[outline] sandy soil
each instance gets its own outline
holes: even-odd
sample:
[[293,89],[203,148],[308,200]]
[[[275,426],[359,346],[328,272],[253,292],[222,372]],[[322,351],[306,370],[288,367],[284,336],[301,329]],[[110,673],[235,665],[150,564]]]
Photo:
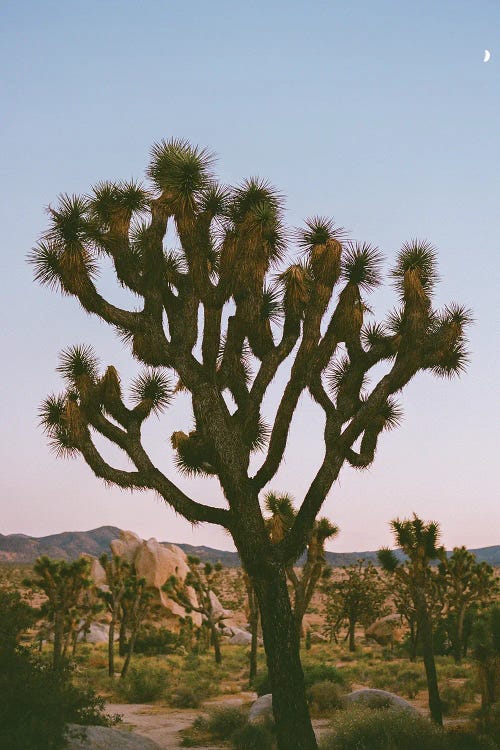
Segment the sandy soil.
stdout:
[[[205,709],[217,705],[241,705],[247,702],[252,702],[256,697],[256,693],[242,693],[235,695],[225,696],[205,702],[200,709],[174,709],[161,705],[139,704],[107,704],[107,712],[116,713],[123,715],[123,728],[129,728],[136,733],[155,741],[162,750],[179,750],[181,746],[181,739],[180,731],[190,726],[198,715],[202,714]],[[318,738],[327,728],[328,720],[324,719],[312,720]],[[199,750],[222,750],[223,745],[209,745],[199,748]]]

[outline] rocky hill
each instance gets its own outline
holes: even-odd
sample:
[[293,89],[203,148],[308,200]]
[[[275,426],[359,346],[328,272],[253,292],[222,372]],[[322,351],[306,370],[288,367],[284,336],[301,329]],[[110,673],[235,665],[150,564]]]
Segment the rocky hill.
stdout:
[[[58,559],[75,559],[82,553],[87,553],[97,557],[104,552],[109,552],[110,541],[119,537],[120,529],[113,526],[105,526],[85,532],[66,532],[37,538],[21,534],[0,535],[0,562],[30,563],[43,554]],[[186,554],[195,556],[204,561],[214,562],[219,561],[226,567],[238,567],[240,563],[238,555],[234,552],[214,549],[206,546],[196,546],[175,542]],[[333,568],[351,564],[361,558],[377,562],[376,551],[363,551],[346,553],[326,552],[327,561]],[[493,566],[500,566],[500,545],[471,550],[476,556],[479,562],[484,561]]]

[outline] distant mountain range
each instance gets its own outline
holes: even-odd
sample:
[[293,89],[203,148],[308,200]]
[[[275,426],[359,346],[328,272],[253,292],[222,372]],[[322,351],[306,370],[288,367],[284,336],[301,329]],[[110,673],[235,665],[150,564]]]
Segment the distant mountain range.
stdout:
[[[0,535],[0,562],[30,563],[43,554],[57,559],[75,559],[83,552],[97,557],[104,552],[109,552],[110,541],[119,537],[120,529],[113,526],[104,526],[85,532],[65,532],[38,538],[20,534]],[[241,564],[238,555],[234,552],[214,549],[206,546],[195,546],[187,544],[175,543],[189,555],[193,555],[204,561],[214,562],[219,561],[226,567],[237,567]],[[377,551],[350,552],[346,553],[326,551],[326,560],[333,568],[352,564],[361,558],[377,563]],[[485,561],[493,566],[500,566],[500,545],[471,550],[479,562]]]

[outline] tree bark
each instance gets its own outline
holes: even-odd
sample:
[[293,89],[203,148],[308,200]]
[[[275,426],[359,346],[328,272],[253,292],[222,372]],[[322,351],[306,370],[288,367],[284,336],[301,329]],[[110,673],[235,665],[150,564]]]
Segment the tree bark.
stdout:
[[119,655],[122,657],[126,655],[127,651],[127,623],[122,610],[122,618],[120,623],[119,634]]
[[265,573],[253,578],[254,584],[260,607],[264,644],[273,697],[273,709],[276,725],[278,750],[317,750],[317,742],[313,731],[308,709],[302,667],[300,660],[300,642],[287,588],[285,571],[282,566],[267,566]]
[[349,639],[349,651],[354,653],[355,649],[355,620],[354,622],[350,620],[349,623],[348,633]]
[[210,621],[210,627],[212,643],[214,648],[215,660],[216,664],[222,664],[222,656],[220,648],[220,641],[219,634],[217,631],[216,625]]
[[108,673],[109,677],[114,677],[114,643],[115,621],[115,617],[114,612],[109,626],[108,645]]
[[432,622],[425,604],[422,604],[419,609],[419,634],[421,638],[423,653],[423,658],[426,674],[429,699],[429,707],[432,720],[439,725],[442,725],[442,706],[439,691],[433,648],[433,643]]
[[64,632],[64,614],[56,613],[54,621],[54,639],[53,662],[54,669],[58,669],[60,667],[62,660],[62,655]]

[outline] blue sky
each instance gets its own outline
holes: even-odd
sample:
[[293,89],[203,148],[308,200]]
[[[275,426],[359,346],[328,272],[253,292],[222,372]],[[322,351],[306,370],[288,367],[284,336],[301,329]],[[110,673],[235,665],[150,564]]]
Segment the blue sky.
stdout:
[[[194,530],[152,497],[105,489],[81,461],[60,462],[50,455],[35,421],[39,400],[60,386],[55,370],[59,350],[70,343],[91,342],[105,363],[117,363],[126,379],[136,371],[127,354],[105,326],[83,314],[76,304],[35,286],[24,257],[47,222],[43,208],[62,192],[85,193],[98,179],[142,177],[153,141],[179,135],[217,152],[220,179],[233,184],[254,173],[269,179],[286,195],[290,226],[314,214],[331,215],[355,237],[379,245],[390,263],[403,241],[419,235],[438,246],[442,279],[436,301],[458,300],[472,307],[477,321],[471,333],[472,361],[467,375],[450,383],[423,375],[411,383],[404,396],[405,421],[399,430],[384,437],[373,469],[362,474],[345,469],[324,508],[343,531],[333,549],[371,549],[389,541],[388,520],[414,512],[441,522],[445,543],[478,546],[499,543],[500,520],[496,471],[498,443],[498,245],[500,234],[500,5],[496,2],[252,2],[89,2],[2,3],[1,51],[2,79],[2,296],[2,460],[0,533],[43,534],[110,523],[158,538],[231,547],[230,539],[209,525]],[[304,397],[282,469],[272,486],[302,496],[322,452],[321,432],[315,407]],[[151,424],[148,435],[154,459],[172,475],[166,440],[172,431],[190,425],[186,405],[181,398],[163,421]],[[221,497],[213,481],[182,484],[201,500]],[[395,295],[389,286],[374,296],[375,311],[381,314],[394,305]],[[482,63],[484,48],[492,50],[490,63]],[[114,292],[104,277],[102,288]]]

